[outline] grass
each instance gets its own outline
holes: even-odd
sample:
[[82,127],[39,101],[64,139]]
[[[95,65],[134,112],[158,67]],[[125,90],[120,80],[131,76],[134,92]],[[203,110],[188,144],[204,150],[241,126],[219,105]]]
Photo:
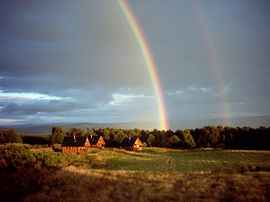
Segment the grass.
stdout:
[[[0,173],[0,186],[5,188],[0,190],[0,201],[89,201],[93,200],[98,201],[270,201],[270,151],[223,150],[176,150],[157,148],[146,148],[140,152],[134,152],[122,150],[114,148],[107,148],[103,150],[93,149],[85,152],[69,154],[59,153],[57,155],[63,155],[64,160],[61,165],[54,169],[44,169],[32,171],[28,170],[20,170],[16,173],[10,174]],[[52,152],[45,148],[36,149],[30,151],[45,153]]]
[[24,201],[89,201],[93,200],[98,201],[269,201],[270,197],[270,174],[266,172],[240,173],[235,173],[231,174],[227,173],[184,173],[148,172],[117,170],[112,171],[102,170],[92,170],[79,168],[70,166],[45,177],[41,185],[41,189],[24,198]]
[[157,148],[147,148],[140,152],[135,152],[116,149],[107,149],[102,151],[98,151],[95,155],[99,155],[103,160],[107,162],[105,169],[110,170],[131,170],[136,171],[169,172],[216,172],[241,171],[270,170],[270,151],[259,151],[237,150],[194,150],[190,151],[180,150],[173,150]]

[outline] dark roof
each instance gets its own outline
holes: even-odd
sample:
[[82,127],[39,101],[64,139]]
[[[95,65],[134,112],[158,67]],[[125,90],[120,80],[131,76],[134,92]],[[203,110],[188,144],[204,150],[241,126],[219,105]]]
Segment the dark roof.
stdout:
[[85,145],[86,139],[88,137],[83,136],[79,136],[75,137],[71,136],[66,136],[66,138],[65,136],[62,144],[62,147],[68,147],[66,146],[75,147],[83,147]]
[[90,136],[89,139],[91,145],[96,145],[100,137],[101,136]]
[[125,138],[122,142],[122,146],[125,147],[133,146],[137,138],[138,137],[129,137]]

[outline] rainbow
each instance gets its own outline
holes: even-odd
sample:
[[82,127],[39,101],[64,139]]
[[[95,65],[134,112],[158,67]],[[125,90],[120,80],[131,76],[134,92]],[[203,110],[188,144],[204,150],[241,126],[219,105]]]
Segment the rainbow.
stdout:
[[162,130],[167,130],[169,129],[169,125],[166,111],[164,98],[163,96],[162,89],[158,74],[155,63],[151,54],[151,52],[149,46],[141,28],[132,11],[125,0],[119,0],[117,1],[124,15],[127,20],[130,27],[135,37],[140,49],[143,56],[150,75],[154,90],[157,102],[159,114],[160,128]]
[[192,2],[191,0],[192,9],[195,17],[198,23],[198,26],[202,34],[202,35],[208,55],[208,62],[211,69],[212,74],[213,74],[214,81],[219,92],[218,98],[219,108],[222,118],[222,125],[227,126],[225,125],[230,125],[230,121],[229,119],[230,115],[230,111],[229,108],[226,103],[227,103],[227,99],[224,95],[224,80],[221,65],[220,59],[212,36],[211,35],[210,30],[207,23],[207,19],[198,1],[193,0]]

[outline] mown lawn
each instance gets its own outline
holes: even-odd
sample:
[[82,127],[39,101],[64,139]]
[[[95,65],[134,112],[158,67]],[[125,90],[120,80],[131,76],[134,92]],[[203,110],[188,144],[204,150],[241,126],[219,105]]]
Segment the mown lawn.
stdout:
[[176,150],[156,148],[146,148],[140,152],[134,152],[115,149],[108,149],[108,148],[102,151],[97,151],[96,156],[97,154],[108,163],[105,169],[112,170],[123,170],[146,171],[178,172],[196,172],[239,171],[251,171],[270,170],[270,151],[261,151],[239,150],[187,150],[189,151],[181,150]]

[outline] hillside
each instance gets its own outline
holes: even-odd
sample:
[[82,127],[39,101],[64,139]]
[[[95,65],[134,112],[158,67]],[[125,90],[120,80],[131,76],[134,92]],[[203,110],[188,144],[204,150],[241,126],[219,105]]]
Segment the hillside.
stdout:
[[53,126],[62,126],[65,130],[66,131],[70,129],[71,128],[80,128],[84,130],[87,128],[92,128],[96,129],[103,128],[114,128],[131,129],[135,128],[142,129],[147,129],[151,130],[155,128],[158,128],[158,124],[153,122],[128,122],[124,123],[56,123],[41,125],[32,125],[30,124],[22,125],[4,126],[0,127],[5,129],[8,128],[12,128],[16,129],[16,131],[20,133],[31,134],[47,134],[51,133],[52,127]]
[[[52,126],[62,126],[66,131],[72,128],[80,128],[85,130],[87,128],[92,128],[96,129],[103,128],[114,128],[131,129],[135,128],[142,129],[152,130],[155,128],[159,128],[159,124],[156,122],[133,122],[111,123],[89,123],[85,122],[83,123],[62,123],[38,124],[12,125],[13,126],[0,126],[0,128],[12,128],[16,129],[19,133],[34,134],[47,134],[51,133]],[[266,127],[270,126],[270,116],[255,116],[251,117],[238,117],[230,119],[230,126],[237,127],[245,126],[249,126],[255,128],[262,126]],[[208,125],[222,125],[222,119],[196,120],[185,120],[171,121],[171,129],[174,130],[188,128],[197,128],[202,127]]]

